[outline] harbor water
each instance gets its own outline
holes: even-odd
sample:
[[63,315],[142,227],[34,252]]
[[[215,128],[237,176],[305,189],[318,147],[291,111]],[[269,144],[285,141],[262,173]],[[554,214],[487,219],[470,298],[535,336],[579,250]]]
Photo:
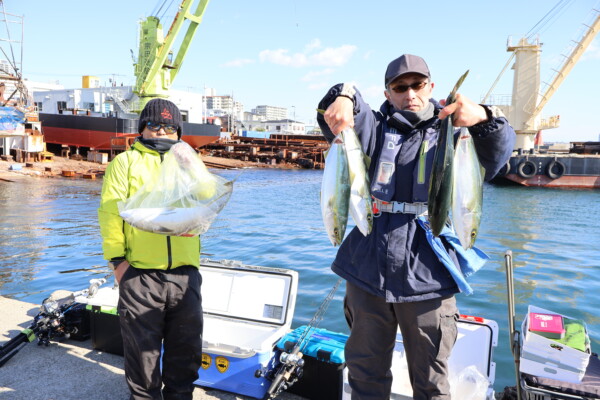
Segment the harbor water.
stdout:
[[[509,343],[507,295],[504,256],[507,249],[513,251],[517,330],[530,304],[584,320],[587,324],[592,341],[592,351],[600,352],[600,226],[600,197],[597,191],[492,186],[486,184],[484,191],[484,212],[477,245],[492,258],[470,281],[475,291],[472,296],[457,295],[460,313],[494,319],[500,327],[499,341],[493,359],[497,363],[495,388],[498,393],[506,386],[514,386],[514,367]],[[295,269],[299,272],[300,280],[293,327],[308,323],[338,278],[329,270],[336,251],[330,243],[324,230],[319,207],[319,195],[322,171],[302,170],[251,169],[213,172],[235,180],[232,198],[211,228],[202,238],[202,258],[238,260],[246,264]],[[87,287],[90,279],[102,277],[109,273],[102,255],[97,215],[102,180],[32,179],[16,182],[0,181],[0,295],[37,304],[57,289],[80,290]],[[318,327],[348,333],[342,310],[344,285],[341,285]]]

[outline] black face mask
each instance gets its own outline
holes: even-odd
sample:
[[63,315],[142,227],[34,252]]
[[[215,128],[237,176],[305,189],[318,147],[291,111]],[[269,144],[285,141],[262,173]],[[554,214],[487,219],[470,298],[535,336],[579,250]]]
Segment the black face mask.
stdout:
[[180,142],[180,140],[175,140],[163,138],[150,138],[146,139],[142,137],[137,138],[142,144],[148,148],[156,151],[161,154],[163,154],[169,150],[175,144]]
[[432,103],[428,102],[424,109],[420,110],[421,111],[414,112],[407,110],[403,110],[399,111],[413,126],[417,126],[420,122],[428,120],[434,116],[434,107]]

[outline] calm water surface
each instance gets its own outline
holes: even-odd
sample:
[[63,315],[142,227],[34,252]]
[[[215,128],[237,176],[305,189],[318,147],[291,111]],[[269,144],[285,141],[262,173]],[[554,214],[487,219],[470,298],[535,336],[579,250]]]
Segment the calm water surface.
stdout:
[[[516,315],[518,329],[529,304],[585,320],[592,338],[592,350],[600,353],[600,300],[600,192],[588,190],[563,190],[494,186],[486,185],[484,191],[484,215],[477,243],[491,258],[487,265],[469,280],[476,291],[472,296],[457,295],[461,313],[485,317],[496,321],[500,328],[499,343],[493,354],[497,365],[495,391],[514,384],[514,367],[509,345],[507,298],[504,253],[510,248],[514,256]],[[321,171],[245,170],[243,171],[214,171],[230,179],[237,178],[231,200],[203,239],[203,258],[239,260],[247,264],[295,269],[300,273],[300,283],[293,327],[307,323],[338,278],[328,269],[336,251],[329,243],[322,224],[319,205]],[[22,183],[0,182],[0,295],[38,304],[56,289],[79,290],[87,287],[90,279],[108,274],[102,255],[97,215],[101,181],[54,179],[33,179]],[[342,284],[319,327],[341,332],[347,332],[342,310],[344,288]]]

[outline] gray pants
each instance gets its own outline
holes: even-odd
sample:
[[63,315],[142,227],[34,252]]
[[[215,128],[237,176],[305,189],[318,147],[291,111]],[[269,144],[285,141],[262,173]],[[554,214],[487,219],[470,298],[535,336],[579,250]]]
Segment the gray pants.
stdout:
[[[122,278],[120,284],[119,312],[125,359],[124,367],[126,378],[131,394],[131,399],[182,399],[189,400],[193,399],[194,381],[198,379],[198,373],[201,363],[203,320],[200,289],[201,277],[197,268],[190,266],[183,266],[169,271],[157,270],[143,270],[129,267]],[[161,346],[164,346],[162,361],[162,377],[160,366]]]
[[347,283],[344,305],[346,316],[351,332],[345,348],[345,357],[348,368],[353,400],[384,400],[390,397],[392,381],[391,367],[397,329],[400,327],[403,339],[414,400],[450,400],[448,376],[448,359],[457,336],[457,326],[458,312],[454,295],[425,301],[405,303],[386,303],[385,299],[370,294],[354,285]]

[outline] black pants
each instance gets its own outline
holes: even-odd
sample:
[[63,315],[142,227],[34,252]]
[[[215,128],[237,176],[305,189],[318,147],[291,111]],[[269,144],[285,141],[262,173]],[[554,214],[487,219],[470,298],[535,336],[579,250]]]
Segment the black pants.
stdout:
[[347,282],[344,304],[346,316],[351,332],[345,348],[345,357],[349,373],[349,382],[352,389],[352,400],[386,400],[390,398],[392,382],[391,368],[397,330],[401,330],[407,360],[410,382],[413,389],[413,400],[450,400],[450,389],[448,379],[448,359],[457,336],[457,326],[458,312],[454,296],[407,303],[387,303],[384,298],[374,296]]
[[[145,270],[129,267],[120,282],[119,314],[124,347],[125,367],[125,375],[131,394],[131,399],[184,399],[189,400],[193,399],[194,381],[198,379],[198,373],[201,363],[203,320],[200,289],[201,285],[201,276],[197,268],[190,266],[182,266],[169,271],[159,270]],[[162,360],[162,377],[160,361],[162,345],[164,346]]]

